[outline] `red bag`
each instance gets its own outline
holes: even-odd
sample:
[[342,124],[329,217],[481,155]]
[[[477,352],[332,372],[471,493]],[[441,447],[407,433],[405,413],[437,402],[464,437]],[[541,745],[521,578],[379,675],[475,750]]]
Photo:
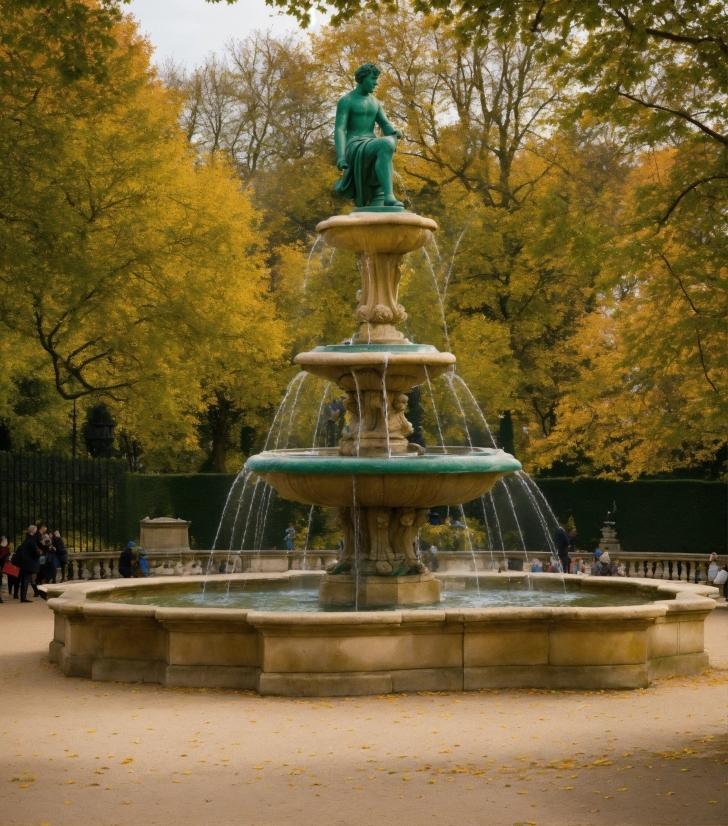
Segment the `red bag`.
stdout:
[[8,576],[19,577],[20,573],[20,568],[12,563],[8,561],[4,565],[2,569],[3,573],[7,574]]

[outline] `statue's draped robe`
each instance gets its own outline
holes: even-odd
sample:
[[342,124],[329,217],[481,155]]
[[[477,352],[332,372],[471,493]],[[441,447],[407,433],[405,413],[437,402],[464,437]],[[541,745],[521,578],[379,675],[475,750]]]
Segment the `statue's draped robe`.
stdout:
[[377,157],[376,153],[368,147],[377,138],[373,136],[358,136],[353,138],[347,143],[345,155],[348,166],[343,175],[335,184],[335,189],[338,193],[346,198],[354,200],[357,207],[364,207],[370,203],[380,186],[374,169]]

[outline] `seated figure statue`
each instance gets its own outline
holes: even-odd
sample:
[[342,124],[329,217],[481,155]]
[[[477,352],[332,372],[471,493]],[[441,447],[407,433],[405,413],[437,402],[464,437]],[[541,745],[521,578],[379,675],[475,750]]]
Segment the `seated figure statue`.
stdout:
[[[403,204],[394,197],[392,159],[399,139],[403,136],[388,120],[381,104],[373,95],[381,70],[368,62],[355,71],[356,88],[340,99],[337,105],[335,125],[335,144],[337,155],[337,167],[345,172],[335,185],[336,191],[343,196],[354,200],[358,208],[375,207],[403,208]],[[384,137],[377,137],[374,132],[375,124],[379,125]]]

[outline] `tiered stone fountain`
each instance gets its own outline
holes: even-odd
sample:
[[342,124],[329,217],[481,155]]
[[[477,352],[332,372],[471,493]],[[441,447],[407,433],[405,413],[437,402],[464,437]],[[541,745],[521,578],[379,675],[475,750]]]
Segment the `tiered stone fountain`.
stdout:
[[413,543],[430,507],[461,504],[487,493],[504,473],[520,469],[520,462],[501,450],[472,448],[424,449],[406,439],[414,430],[406,418],[407,395],[413,388],[454,368],[455,357],[430,345],[413,345],[396,327],[408,317],[398,298],[402,256],[425,245],[437,227],[434,221],[395,207],[385,211],[362,210],[328,219],[317,226],[327,245],[356,252],[362,283],[355,317],[362,324],[350,344],[318,347],[294,358],[304,370],[334,382],[346,392],[349,427],[338,449],[269,451],[250,458],[246,464],[283,496],[305,504],[338,507],[344,540],[344,552],[320,585],[320,600],[324,605],[355,604],[361,607],[439,602],[440,584],[415,555]]
[[[397,298],[402,256],[426,244],[436,223],[405,211],[392,194],[391,159],[398,136],[373,96],[377,70],[367,64],[357,71],[357,89],[338,103],[336,133],[339,167],[346,170],[337,189],[356,198],[359,210],[324,221],[318,228],[329,245],[357,253],[363,283],[356,316],[362,326],[350,344],[319,347],[295,358],[303,369],[337,383],[346,393],[350,427],[338,449],[266,452],[250,458],[246,465],[284,496],[306,504],[339,507],[344,537],[344,552],[320,584],[321,611],[287,611],[266,598],[291,582],[318,581],[320,574],[299,572],[88,582],[43,586],[56,619],[49,655],[67,675],[102,680],[148,681],[170,686],[253,688],[261,693],[310,696],[531,686],[550,688],[615,688],[644,686],[657,677],[696,673],[709,665],[703,646],[703,622],[714,606],[715,587],[630,579],[539,575],[524,588],[525,573],[468,575],[478,590],[512,588],[524,592],[557,590],[568,603],[564,607],[470,606],[439,605],[440,584],[416,557],[412,544],[430,506],[463,504],[487,492],[503,474],[521,468],[513,457],[498,450],[456,448],[422,449],[406,440],[412,429],[405,416],[408,391],[454,367],[455,357],[427,345],[412,345],[396,327],[407,317]],[[326,612],[326,606],[388,607],[420,604],[433,608]],[[567,589],[575,597],[598,595],[602,607],[569,607]],[[207,586],[232,596],[229,608],[205,601]],[[253,597],[253,607],[236,608],[235,595]],[[374,137],[375,121],[386,137]]]

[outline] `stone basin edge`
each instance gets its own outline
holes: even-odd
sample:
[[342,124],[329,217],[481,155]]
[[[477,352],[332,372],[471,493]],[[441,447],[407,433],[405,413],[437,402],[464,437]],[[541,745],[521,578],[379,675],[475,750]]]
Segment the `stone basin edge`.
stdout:
[[[653,600],[642,605],[599,608],[519,608],[402,610],[352,613],[270,612],[240,609],[186,608],[122,604],[112,599],[122,591],[142,592],[161,586],[176,590],[198,587],[205,577],[156,577],[150,580],[62,584],[45,588],[54,615],[54,637],[49,646],[49,657],[67,676],[105,681],[157,683],[167,687],[236,689],[281,696],[354,696],[416,691],[459,691],[492,688],[623,689],[644,687],[657,678],[700,673],[710,666],[704,647],[704,620],[714,608],[718,589],[684,583],[655,583],[650,579],[600,583],[604,590],[629,589]],[[208,584],[243,581],[278,584],[307,578],[316,582],[322,575],[291,571],[278,573],[222,575],[207,578]],[[524,573],[469,575],[497,581],[524,580]],[[539,581],[548,588],[560,586],[558,579],[542,575]],[[441,583],[464,579],[462,574],[440,576]],[[568,576],[584,587],[584,577]]]

